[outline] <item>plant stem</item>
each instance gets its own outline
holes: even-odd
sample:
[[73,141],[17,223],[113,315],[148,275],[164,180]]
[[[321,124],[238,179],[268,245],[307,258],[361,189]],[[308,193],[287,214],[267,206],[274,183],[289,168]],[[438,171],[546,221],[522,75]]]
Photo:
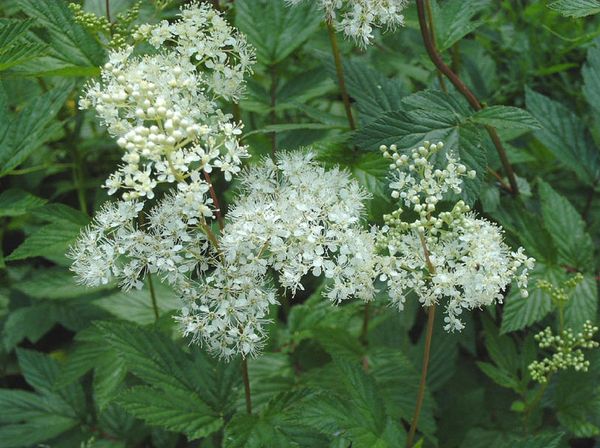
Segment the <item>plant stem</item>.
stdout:
[[[271,65],[269,68],[270,74],[270,124],[272,125],[276,124],[277,120],[276,109],[275,111],[277,100],[277,94],[278,78],[277,69],[275,65]],[[277,135],[274,131],[270,134],[271,142],[271,156],[274,160],[277,149]]]
[[363,320],[360,338],[364,345],[367,345],[368,339],[368,333],[369,321],[370,302],[368,302],[364,304]]
[[215,207],[215,211],[219,227],[222,232],[224,228],[224,222],[219,202],[210,177],[209,173],[203,170],[203,174],[205,179],[209,186],[209,190],[211,198]]
[[[436,304],[432,304],[428,309],[428,317],[426,331],[426,335],[423,358],[421,374],[415,410],[407,439],[406,447],[411,448],[413,444],[416,431],[425,394],[426,382],[430,356],[434,322],[435,318]],[[429,272],[431,275],[435,274],[435,268],[431,261],[429,251],[423,234],[419,233],[420,241],[423,249],[425,261]]]
[[[482,105],[473,93],[441,58],[431,38],[431,34],[428,28],[425,10],[427,0],[417,0],[416,2],[420,29],[427,53],[437,69],[443,73],[466,99],[469,104],[477,111],[482,109]],[[515,196],[519,193],[515,175],[504,148],[494,128],[490,126],[485,126],[486,130],[495,146],[509,182],[512,194]]]
[[159,310],[155,291],[152,279],[152,275],[148,272],[147,277],[150,294],[153,309],[155,317],[155,320],[158,321],[159,317]]
[[83,183],[84,175],[83,171],[81,155],[78,148],[78,142],[79,136],[83,123],[83,113],[79,110],[75,117],[75,126],[73,131],[68,135],[67,143],[73,160],[72,171],[73,179],[77,193],[80,210],[88,216],[88,209],[85,194],[85,189]]
[[338,83],[341,93],[349,126],[351,130],[355,130],[356,126],[353,115],[349,96],[346,87],[341,55],[338,44],[335,30],[330,20],[327,20],[327,27],[333,53]]
[[[428,21],[429,25],[430,34],[432,42],[436,45],[436,37],[432,11],[431,4],[429,0],[427,0],[425,4],[426,8]],[[444,78],[442,73],[438,68],[437,75],[441,90],[447,94],[447,89]]]
[[407,447],[410,448],[412,447],[425,394],[426,383],[430,354],[433,331],[433,326],[435,318],[436,305],[434,304],[428,308],[428,316],[424,351],[421,375],[418,392],[416,405],[407,440]]
[[248,369],[247,358],[242,358],[242,374],[245,391],[246,410],[249,415],[252,414],[252,407],[251,394],[249,378],[248,373]]
[[105,0],[105,2],[106,16],[109,23],[111,22],[110,5],[110,0]]

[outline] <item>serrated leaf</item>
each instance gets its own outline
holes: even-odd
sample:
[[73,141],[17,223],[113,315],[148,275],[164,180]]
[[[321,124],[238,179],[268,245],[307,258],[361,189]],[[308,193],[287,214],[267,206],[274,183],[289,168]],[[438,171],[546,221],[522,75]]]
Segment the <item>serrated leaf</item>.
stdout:
[[[156,320],[149,290],[147,287],[140,289],[133,289],[129,291],[118,291],[101,298],[94,301],[94,304],[121,319],[137,323],[143,325],[152,324]],[[179,296],[169,287],[159,282],[155,282],[155,292],[158,309],[160,314],[165,314],[181,307],[181,301]]]
[[588,270],[592,264],[593,258],[593,242],[586,230],[586,225],[577,211],[566,198],[559,194],[548,184],[540,180],[539,189],[542,205],[542,212],[544,220],[544,225],[549,232],[558,251],[560,263],[583,270]]
[[497,384],[503,387],[512,389],[518,392],[519,390],[519,384],[517,379],[511,374],[505,370],[499,368],[492,364],[485,362],[476,362],[477,366],[493,381]]
[[491,3],[487,0],[473,0],[469,1],[457,0],[449,0],[444,2],[440,7],[436,7],[437,3],[433,1],[434,9],[433,7],[436,29],[436,37],[437,47],[442,51],[448,49],[458,41],[468,34],[472,32],[485,22],[482,20],[473,20],[475,16],[481,13]]
[[542,434],[534,436],[530,436],[526,438],[516,439],[509,445],[513,448],[557,448],[562,445],[559,445],[565,434],[562,433],[552,433],[548,434]]
[[19,342],[26,338],[33,343],[37,342],[40,338],[52,328],[56,322],[51,314],[51,307],[47,304],[42,304],[37,306],[19,308],[10,312],[4,324],[2,335],[3,344],[6,349],[10,350],[16,346]]
[[377,119],[357,132],[354,141],[357,146],[366,151],[377,151],[381,145],[387,145],[396,144],[399,150],[407,151],[426,140],[433,142],[441,141],[445,142],[445,150],[457,153],[460,159],[468,168],[476,171],[478,178],[471,180],[466,180],[463,185],[464,189],[463,194],[468,203],[473,203],[478,196],[479,190],[487,165],[487,155],[482,143],[483,135],[481,130],[466,119],[473,113],[467,107],[452,97],[440,91],[424,91],[409,96],[403,99],[402,104],[404,109],[389,113]]
[[316,31],[322,19],[320,14],[307,1],[292,7],[281,1],[261,0],[241,0],[236,3],[236,24],[257,50],[257,59],[267,65],[273,65],[279,63],[300,46]]
[[44,44],[28,39],[24,36],[34,21],[28,20],[0,19],[0,72],[14,66],[30,60],[42,55],[46,47]]
[[558,268],[546,266],[538,262],[530,275],[529,286],[529,296],[525,298],[521,296],[520,291],[516,288],[510,291],[503,307],[503,311],[501,329],[501,334],[519,330],[531,325],[541,320],[548,315],[553,308],[552,299],[545,290],[537,288],[536,284],[537,280],[542,279],[558,284],[562,278],[562,272]]
[[63,222],[58,222],[45,225],[33,233],[5,259],[9,261],[21,260],[34,257],[44,257],[52,260],[59,259],[64,259],[64,255],[67,251],[70,245],[75,241],[81,230],[81,226],[77,224],[70,224]]
[[40,61],[36,61],[36,66],[22,66],[28,74],[47,75],[52,74],[66,76],[71,75],[82,76],[82,72],[91,71],[96,72],[98,67],[104,62],[105,53],[99,42],[80,25],[76,23],[71,12],[63,0],[24,0],[19,2],[19,7],[29,16],[35,19],[37,24],[43,27],[48,34],[46,40],[49,45],[49,56]]
[[119,404],[134,416],[143,420],[148,424],[183,433],[191,440],[205,437],[218,430],[222,427],[223,421],[207,404],[185,389],[173,388],[168,386],[161,390],[144,386],[138,386],[130,389],[119,396]]
[[589,320],[593,322],[596,320],[598,305],[598,300],[597,281],[593,274],[585,274],[583,280],[579,283],[571,294],[564,309],[565,315],[565,325],[577,331],[581,329],[583,323]]
[[27,104],[14,120],[10,120],[9,117],[1,117],[0,130],[0,177],[5,175],[23,162],[38,148],[55,135],[60,126],[55,118],[74,85],[62,82],[52,90],[34,99]]
[[527,88],[526,93],[526,101],[527,109],[542,125],[543,129],[534,132],[535,137],[550,150],[561,163],[576,172],[581,181],[591,185],[600,180],[600,154],[597,150],[585,125],[576,115],[561,104]]
[[597,114],[600,112],[600,39],[596,39],[593,44],[593,45],[588,48],[586,62],[582,69],[582,73],[584,82],[583,87],[583,92],[587,102]]
[[[373,68],[361,61],[353,60],[344,60],[344,73],[347,89],[349,94],[355,101],[360,112],[359,117],[361,123],[366,124],[372,121],[384,113],[401,109],[401,99],[406,95],[406,91],[400,80],[387,78],[380,71]],[[335,74],[333,65],[331,68],[332,74]]]
[[114,351],[106,350],[97,360],[93,367],[94,367],[93,389],[94,393],[94,400],[100,410],[104,410],[113,400],[118,394],[119,390],[125,379],[127,372],[126,366],[122,359],[117,356]]
[[63,268],[56,267],[47,269],[34,271],[31,277],[18,283],[15,288],[32,298],[41,299],[55,299],[62,300],[75,298],[91,294],[95,292],[104,290],[113,286],[107,285],[91,288],[76,284],[73,273]]
[[0,194],[0,217],[10,217],[19,216],[24,214],[31,210],[42,206],[46,203],[45,199],[35,196],[23,190],[17,189],[8,189]]
[[510,106],[490,106],[474,113],[471,118],[474,122],[498,128],[511,129],[541,129],[540,123],[526,110]]
[[564,16],[576,18],[584,17],[590,15],[600,13],[600,1],[596,0],[557,0],[548,4],[548,7],[558,12]]

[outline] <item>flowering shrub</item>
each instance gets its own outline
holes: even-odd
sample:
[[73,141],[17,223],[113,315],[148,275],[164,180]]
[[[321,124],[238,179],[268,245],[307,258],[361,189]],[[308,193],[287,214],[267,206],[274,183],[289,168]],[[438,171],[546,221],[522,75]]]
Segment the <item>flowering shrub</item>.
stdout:
[[0,5],[0,208],[2,244],[0,252],[0,446],[268,448],[275,447],[591,447],[600,436],[598,310],[597,195],[600,178],[596,115],[600,93],[600,42],[595,37],[597,5],[581,1],[505,2],[497,9],[489,3],[454,0],[331,0],[105,1],[23,0]]

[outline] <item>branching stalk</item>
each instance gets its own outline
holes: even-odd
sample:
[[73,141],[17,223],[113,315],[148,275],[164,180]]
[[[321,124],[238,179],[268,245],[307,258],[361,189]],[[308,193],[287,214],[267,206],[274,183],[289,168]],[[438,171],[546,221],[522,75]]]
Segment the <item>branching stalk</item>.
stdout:
[[[273,125],[277,123],[276,107],[277,103],[277,97],[278,75],[276,66],[274,65],[269,67],[270,73],[270,124]],[[277,135],[275,131],[270,134],[271,142],[271,157],[274,158],[277,150]]]
[[219,227],[222,232],[224,228],[224,222],[219,202],[210,177],[209,173],[203,170],[203,174],[205,179],[209,186],[209,190],[211,198],[215,207],[215,211]]
[[[476,110],[482,110],[482,105],[473,93],[442,59],[436,48],[435,44],[431,38],[431,33],[428,28],[426,16],[426,4],[428,0],[416,0],[420,30],[428,55],[438,70],[444,74],[461,94],[465,97],[468,103]],[[497,151],[510,185],[512,194],[516,196],[519,192],[515,175],[504,148],[495,129],[490,126],[485,126],[486,129]]]
[[[428,318],[427,322],[425,343],[422,366],[421,375],[415,409],[407,439],[407,448],[412,448],[416,432],[425,394],[427,374],[431,350],[431,345],[435,318],[436,304],[432,304],[428,309]],[[430,274],[435,274],[435,268],[430,259],[430,254],[423,234],[419,234],[420,239],[424,254],[425,261]]]
[[248,370],[247,358],[243,357],[242,360],[242,374],[245,391],[245,396],[246,408],[247,414],[252,415],[252,409],[251,392],[249,379]]
[[338,83],[340,89],[345,110],[349,126],[351,130],[355,130],[356,126],[352,111],[350,99],[346,87],[342,61],[335,30],[330,20],[327,20],[327,27],[333,53]]

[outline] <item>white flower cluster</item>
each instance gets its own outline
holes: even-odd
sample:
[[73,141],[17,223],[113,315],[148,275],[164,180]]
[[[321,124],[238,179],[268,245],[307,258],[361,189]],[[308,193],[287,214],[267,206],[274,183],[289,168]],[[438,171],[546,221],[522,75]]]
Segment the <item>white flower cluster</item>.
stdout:
[[424,141],[423,146],[413,149],[410,155],[399,154],[395,146],[381,148],[383,155],[391,161],[390,169],[396,174],[391,184],[393,198],[400,199],[402,204],[416,213],[416,218],[410,221],[404,221],[402,208],[385,217],[386,225],[378,237],[378,247],[389,254],[381,260],[382,279],[387,282],[392,303],[402,310],[408,294],[413,291],[423,305],[428,306],[439,303],[446,299],[445,330],[461,330],[464,326],[459,317],[462,311],[503,302],[503,292],[515,278],[525,297],[528,271],[533,268],[534,259],[526,257],[521,247],[515,253],[503,242],[502,231],[497,225],[475,216],[463,201],[458,201],[450,211],[436,213],[439,203],[449,191],[460,194],[463,176],[474,177],[475,171],[469,171],[450,154],[446,154],[446,166],[442,169],[436,169],[432,161],[434,155],[439,154],[443,147],[443,143],[433,144]]
[[205,343],[214,351],[225,357],[240,353],[245,356],[257,353],[265,337],[264,323],[271,304],[276,303],[274,292],[269,286],[268,268],[278,272],[280,284],[294,292],[302,287],[301,278],[308,273],[334,279],[327,296],[337,301],[353,296],[372,301],[374,295],[373,274],[368,270],[375,265],[374,235],[361,230],[360,223],[366,193],[347,173],[335,168],[327,171],[315,163],[312,153],[279,153],[276,162],[267,159],[260,165],[248,170],[241,178],[240,198],[228,213],[228,222],[219,243],[220,259],[215,270],[183,296],[190,299],[181,319],[186,333]]
[[197,173],[202,171],[209,172],[215,167],[223,171],[227,180],[240,170],[241,159],[248,156],[247,150],[238,140],[242,127],[241,123],[231,123],[231,116],[219,110],[218,99],[236,100],[243,89],[243,75],[248,72],[253,61],[253,53],[242,36],[236,32],[210,6],[193,4],[182,11],[181,20],[171,25],[165,22],[155,27],[148,25],[142,27],[142,33],[151,36],[149,41],[159,49],[159,53],[142,56],[132,56],[133,47],[112,52],[101,74],[101,81],[90,83],[80,103],[82,108],[94,107],[100,117],[125,153],[122,159],[124,163],[106,182],[110,194],[124,188],[123,199],[153,198],[156,185],[163,182],[183,183],[187,180],[200,179]]
[[[373,37],[373,27],[384,27],[388,29],[393,29],[404,24],[404,17],[402,12],[409,2],[406,0],[318,0],[319,5],[325,12],[326,18],[329,22],[336,23],[337,29],[343,32],[347,36],[354,39],[361,47],[366,47],[370,42]],[[294,5],[299,3],[304,0],[286,0],[289,4]],[[335,22],[338,14],[341,16],[341,20]]]

